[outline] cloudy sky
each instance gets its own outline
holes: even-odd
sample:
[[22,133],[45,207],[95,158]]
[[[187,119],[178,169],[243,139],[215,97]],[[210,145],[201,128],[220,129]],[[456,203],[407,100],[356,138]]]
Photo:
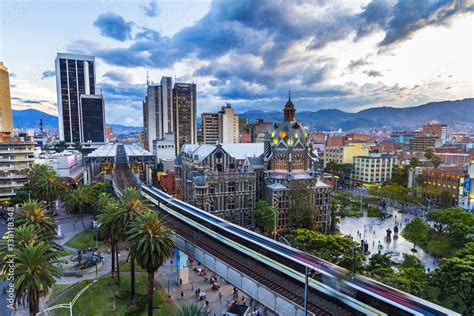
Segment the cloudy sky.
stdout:
[[431,101],[460,99],[474,96],[473,85],[473,20],[474,4],[472,0],[371,0],[256,1],[248,0],[223,1],[77,0],[5,0],[1,2],[0,58],[10,70],[12,101],[15,109],[35,108],[57,115],[54,61],[57,52],[81,53],[96,55],[98,87],[105,96],[108,122],[139,126],[142,122],[141,103],[145,93],[147,71],[151,80],[158,82],[162,76],[171,76],[180,81],[198,83],[198,112],[215,110],[229,101],[238,111],[255,110],[280,110],[290,89],[298,110],[313,110],[332,108],[354,111],[369,107],[386,105],[399,107],[422,104]]

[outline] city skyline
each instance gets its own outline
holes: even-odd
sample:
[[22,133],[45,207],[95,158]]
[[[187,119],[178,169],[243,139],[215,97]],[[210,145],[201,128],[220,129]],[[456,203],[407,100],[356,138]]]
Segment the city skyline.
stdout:
[[[451,100],[472,97],[472,8],[464,1],[442,1],[413,3],[401,0],[396,2],[370,1],[314,5],[309,3],[291,4],[285,2],[229,3],[197,1],[188,3],[150,2],[139,3],[107,1],[80,6],[76,1],[64,6],[51,7],[40,3],[2,2],[2,46],[10,49],[1,51],[0,58],[10,70],[13,109],[35,108],[57,116],[54,71],[54,59],[57,52],[93,54],[97,60],[97,86],[105,97],[107,123],[142,126],[142,101],[146,93],[147,71],[151,80],[158,82],[161,76],[173,76],[177,81],[197,83],[198,112],[216,111],[228,101],[239,112],[251,109],[276,110],[285,98],[287,89],[291,88],[301,110],[316,110],[324,108],[337,108],[352,112],[363,108],[386,105],[399,107],[422,104],[431,101]],[[48,21],[40,28],[35,28],[33,20]],[[69,11],[79,15],[82,19],[67,19]],[[20,49],[25,42],[37,48],[30,50]],[[48,33],[47,37],[41,36],[38,32]],[[412,13],[404,16],[405,10]]]

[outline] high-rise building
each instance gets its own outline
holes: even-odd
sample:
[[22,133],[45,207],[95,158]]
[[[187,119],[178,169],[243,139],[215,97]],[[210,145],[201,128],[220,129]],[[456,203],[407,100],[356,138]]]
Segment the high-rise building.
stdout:
[[0,133],[0,198],[16,196],[16,191],[25,185],[28,181],[28,177],[27,173],[34,161],[34,150],[35,144],[33,136],[29,136],[25,134],[21,134],[17,137],[8,134]]
[[[86,143],[91,137],[91,122],[95,125],[93,134],[95,134],[94,139],[102,143],[105,141],[105,119],[103,109],[103,101],[101,96],[96,96],[95,61],[95,56],[58,53],[56,60],[56,72],[57,94],[58,100],[57,104],[59,116],[59,125],[60,139],[69,143]],[[83,111],[81,101],[84,100],[86,108]],[[102,130],[102,138],[97,134],[99,129]],[[89,119],[86,115],[93,115]],[[101,116],[98,114],[102,108]],[[85,128],[84,123],[88,124]],[[85,135],[84,131],[89,134]]]
[[143,103],[144,120],[145,140],[145,149],[152,151],[153,149],[153,142],[160,138],[160,121],[161,123],[160,114],[160,110],[159,97],[161,94],[161,85],[150,85],[150,83],[147,87],[147,94]]
[[[156,148],[153,144],[164,139],[166,135],[173,134],[176,142],[181,142],[185,139],[190,139],[186,133],[190,132],[191,116],[192,122],[193,143],[196,143],[196,128],[195,124],[196,120],[196,89],[194,84],[176,84],[174,85],[181,85],[179,89],[180,93],[179,102],[175,104],[174,91],[172,87],[172,78],[163,76],[159,84],[148,84],[147,90],[147,94],[143,103],[144,138],[145,144],[145,148],[149,150]],[[180,109],[179,114],[183,117],[175,117],[177,111],[176,104],[179,104]],[[181,141],[176,138],[177,128],[181,135]],[[190,105],[191,112],[187,114],[186,107]],[[185,101],[186,90],[189,99]],[[190,85],[191,89],[185,90],[188,85]]]
[[176,154],[178,154],[184,144],[195,144],[197,140],[196,113],[197,109],[196,100],[196,84],[190,83],[175,83],[173,90],[173,100],[174,118],[175,126],[174,124],[175,144]]
[[7,132],[12,133],[13,131],[12,115],[10,90],[9,75],[8,69],[4,66],[3,62],[0,62],[0,132]]
[[239,118],[229,103],[228,105],[222,107],[220,111],[216,113],[202,113],[202,127],[203,143],[207,144],[226,143],[239,143]]
[[105,143],[106,134],[105,125],[105,114],[104,101],[102,96],[96,95],[80,95],[80,113],[82,118],[81,131],[81,137],[83,143]]
[[217,113],[203,113],[201,114],[202,120],[201,126],[202,132],[202,138],[203,136],[202,142],[205,144],[215,144],[220,141],[219,140],[219,114]]
[[225,107],[224,105],[221,110],[218,114],[219,120],[219,143],[239,143],[239,119],[238,115],[232,108],[230,103],[227,103]]

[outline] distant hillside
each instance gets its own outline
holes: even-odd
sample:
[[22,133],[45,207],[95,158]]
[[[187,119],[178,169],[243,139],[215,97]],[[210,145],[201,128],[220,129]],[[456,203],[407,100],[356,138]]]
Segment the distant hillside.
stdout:
[[[307,126],[313,129],[324,130],[336,130],[340,128],[345,131],[387,126],[397,130],[419,127],[427,122],[435,120],[447,124],[452,128],[468,130],[474,131],[474,98],[452,101],[433,102],[418,106],[402,108],[386,107],[371,108],[354,113],[350,113],[339,110],[333,109],[320,110],[315,112],[305,111],[296,111],[296,118],[301,121]],[[239,114],[239,116],[248,118],[252,123],[260,118],[269,121],[280,121],[283,115],[281,111],[266,112],[254,110]]]
[[[372,128],[378,128],[386,126],[396,130],[411,129],[419,127],[425,123],[434,120],[448,124],[451,128],[474,131],[474,98],[451,101],[434,102],[412,107],[399,108],[391,107],[384,107],[372,108],[353,113],[346,112],[335,109],[325,109],[314,112],[310,111],[296,111],[296,118],[312,129],[323,130],[336,130],[340,128],[344,131],[349,131]],[[43,119],[44,127],[48,129],[58,129],[58,117],[36,110],[30,109],[28,110],[13,110],[14,126],[22,128],[39,128],[39,120]],[[259,110],[254,110],[238,114],[239,116],[248,118],[250,122],[254,122],[258,119],[275,122],[281,121],[283,115],[281,111],[264,112]],[[131,133],[140,131],[142,127],[134,127],[112,124],[114,133],[119,134]]]
[[[15,128],[34,129],[39,128],[39,123],[41,118],[43,121],[43,125],[45,129],[58,129],[58,120],[57,116],[51,115],[47,113],[37,110],[33,109],[29,109],[25,110],[13,110],[13,120]],[[113,130],[115,134],[125,134],[137,132],[143,128],[139,127],[128,126],[117,124],[111,124]]]

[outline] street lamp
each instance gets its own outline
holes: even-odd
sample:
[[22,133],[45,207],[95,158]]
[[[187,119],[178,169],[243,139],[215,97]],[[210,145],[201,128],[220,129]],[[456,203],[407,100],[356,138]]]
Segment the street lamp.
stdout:
[[307,303],[308,305],[308,296],[309,278],[309,273],[313,271],[315,271],[314,272],[311,277],[311,278],[315,278],[314,277],[318,271],[316,270],[310,269],[309,270],[307,266],[305,266],[305,280],[304,299],[304,315],[307,316],[308,314]]
[[275,210],[272,206],[271,209],[274,215],[274,231],[273,229],[274,235],[273,233],[274,237],[274,240],[276,240],[277,228],[277,213],[276,208]]
[[[357,247],[355,244],[353,248],[352,265],[352,279],[356,278],[355,277],[355,267],[356,257]],[[344,255],[341,255],[337,258],[341,259],[336,263],[334,264],[338,265],[344,258],[349,259],[351,259]]]

